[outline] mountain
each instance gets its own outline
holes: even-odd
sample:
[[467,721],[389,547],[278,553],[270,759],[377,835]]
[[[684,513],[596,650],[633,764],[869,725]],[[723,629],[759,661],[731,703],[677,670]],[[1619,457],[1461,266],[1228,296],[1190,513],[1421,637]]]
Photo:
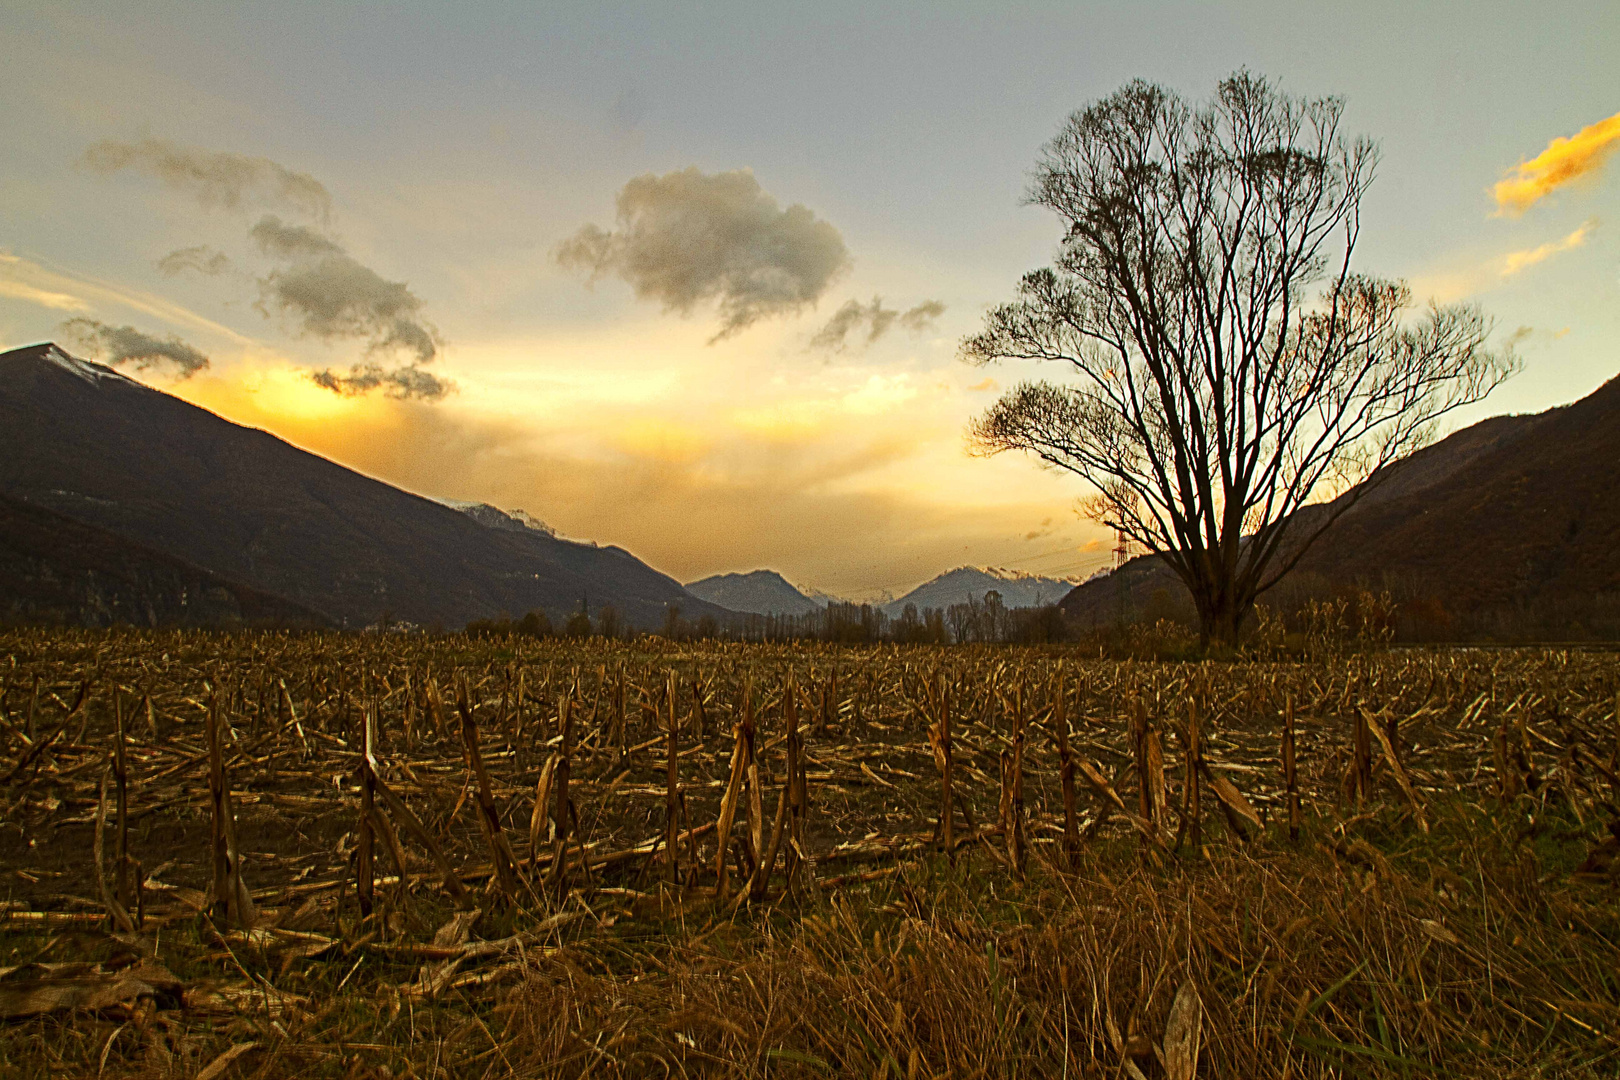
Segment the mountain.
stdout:
[[295,604],[222,578],[192,565],[39,507],[0,495],[0,625],[41,624],[92,626],[129,625],[147,627],[243,626],[320,627],[331,625],[328,619]]
[[[1358,585],[1393,593],[1403,636],[1425,638],[1551,639],[1620,636],[1620,379],[1612,380],[1581,401],[1538,414],[1496,417],[1468,427],[1389,466],[1302,559],[1297,569],[1262,601],[1280,605]],[[1076,588],[1061,604],[1066,613],[1083,623],[1102,623],[1188,602],[1183,587],[1157,558],[1141,558],[1109,576]],[[1300,513],[1307,524],[1327,511],[1309,506]]]
[[800,615],[819,610],[829,601],[808,595],[796,588],[775,571],[758,570],[748,573],[732,573],[716,575],[685,585],[688,593],[707,601],[735,611],[765,615],[773,614]]
[[255,429],[249,429],[47,344],[0,353],[0,495],[45,509],[345,626],[364,626],[385,616],[426,625],[460,626],[473,619],[545,609],[555,622],[585,603],[594,611],[611,603],[631,626],[649,628],[662,624],[666,605],[679,604],[688,617],[729,614],[696,598],[622,549],[562,540],[534,528],[489,527],[466,513],[369,478]]
[[533,531],[555,538],[556,530],[521,509],[503,510],[490,504],[449,499],[436,499],[441,503],[467,515],[486,527],[518,532]]
[[900,615],[907,604],[914,604],[920,612],[928,608],[943,609],[972,600],[982,602],[989,591],[997,591],[1005,608],[1035,607],[1056,603],[1074,588],[1073,582],[1002,569],[963,566],[938,576],[884,606],[884,611],[892,617]]

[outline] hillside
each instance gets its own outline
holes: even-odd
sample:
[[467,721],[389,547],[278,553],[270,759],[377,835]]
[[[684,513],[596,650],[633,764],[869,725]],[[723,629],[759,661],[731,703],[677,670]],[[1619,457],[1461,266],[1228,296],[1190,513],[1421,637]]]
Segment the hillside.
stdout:
[[997,591],[1005,608],[1037,607],[1058,602],[1073,588],[1072,582],[1001,569],[964,566],[939,575],[884,606],[884,611],[892,617],[899,615],[908,604],[914,604],[919,611],[931,608],[943,609],[972,600],[982,602],[989,591]]
[[42,508],[0,495],[0,625],[33,624],[92,626],[130,625],[142,627],[327,626],[328,620],[309,610],[252,588],[231,582],[199,568]]
[[[1394,464],[1307,554],[1270,600],[1281,603],[1358,584],[1391,591],[1401,606],[1402,634],[1418,638],[1470,637],[1551,639],[1620,636],[1620,382],[1617,378],[1578,402],[1534,415],[1496,417],[1464,429]],[[1142,558],[1107,577],[1076,588],[1062,603],[1065,612],[1083,624],[1102,624],[1175,608],[1187,599],[1179,582],[1156,559]]]
[[258,430],[246,428],[47,344],[0,353],[0,493],[78,521],[347,626],[364,626],[384,617],[455,627],[474,619],[544,609],[556,620],[588,601],[593,611],[611,603],[633,627],[659,626],[667,604],[679,604],[689,616],[728,613],[687,595],[679,584],[620,549],[561,540],[533,528],[489,527],[463,512],[371,479]]
[[686,584],[685,589],[692,595],[734,611],[764,615],[800,615],[819,610],[825,604],[800,591],[775,571],[758,570],[747,573],[732,573],[716,575]]

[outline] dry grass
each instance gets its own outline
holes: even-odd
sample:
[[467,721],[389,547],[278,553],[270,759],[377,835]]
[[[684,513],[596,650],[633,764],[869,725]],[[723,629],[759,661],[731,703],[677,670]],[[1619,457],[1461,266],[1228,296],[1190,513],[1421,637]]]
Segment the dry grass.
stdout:
[[[1620,912],[1614,875],[1616,660],[1606,655],[1463,653],[1342,658],[1309,665],[1085,664],[1055,651],[981,651],[545,645],[523,655],[451,640],[18,634],[0,640],[1,720],[20,730],[19,692],[39,673],[49,705],[36,707],[36,739],[70,711],[83,678],[111,679],[158,701],[159,734],[132,743],[131,808],[152,807],[130,848],[168,882],[207,891],[206,786],[175,764],[193,756],[202,678],[251,687],[261,670],[287,680],[313,750],[265,729],[249,692],[234,722],[252,751],[233,765],[232,786],[264,926],[253,934],[216,927],[176,889],[149,893],[146,929],[117,936],[100,927],[84,817],[106,752],[105,695],[81,709],[86,732],[39,754],[40,772],[8,780],[1,843],[12,918],[0,922],[0,1002],[48,975],[55,987],[164,965],[177,987],[101,1006],[21,1016],[0,1026],[0,1073],[8,1076],[578,1076],[1169,1077],[1184,1080],[1190,1035],[1199,1077],[1594,1077],[1620,1074]],[[623,858],[578,879],[565,900],[483,895],[469,947],[429,944],[455,910],[408,836],[409,891],[379,883],[376,911],[362,918],[343,851],[355,819],[354,756],[319,673],[359,669],[391,689],[334,676],[334,686],[382,704],[382,774],[405,793],[468,882],[484,888],[491,858],[472,815],[454,730],[417,729],[404,746],[402,686],[469,678],[488,739],[491,785],[522,863],[540,754],[497,753],[496,699],[507,663],[553,691],[580,668],[623,666],[632,689],[625,744],[656,743],[627,756],[584,737],[572,782],[584,841],[614,851],[661,832],[663,760],[656,708],[641,728],[636,693],[677,677],[707,687],[705,739],[692,726],[679,763],[691,825],[713,824],[730,764],[732,711],[747,680],[757,680],[762,748],[782,731],[771,693],[789,671],[811,692],[835,672],[833,722],[820,732],[803,701],[812,803],[805,844],[822,883],[739,906],[713,898],[714,847],[698,848],[705,870],[666,885],[656,859]],[[1140,701],[1164,738],[1172,835],[1182,801],[1182,702],[1199,699],[1209,762],[1269,816],[1265,832],[1244,839],[1207,792],[1202,849],[1159,853],[1083,789],[1086,841],[1075,866],[1064,860],[1056,756],[1045,737],[1061,665],[1072,744],[1134,805],[1130,719]],[[979,829],[997,819],[999,754],[1024,714],[1031,856],[1024,876],[1013,875],[993,830],[949,858],[908,841],[939,806],[922,676],[943,678],[956,720],[954,782]],[[1380,759],[1366,806],[1345,796],[1356,719],[1393,717],[1397,771]],[[1305,828],[1290,842],[1281,800],[1276,715],[1290,698],[1298,707]],[[31,751],[9,732],[4,774]],[[580,715],[607,716],[585,685]],[[781,780],[780,744],[761,760]],[[1504,769],[1518,792],[1498,797]]]
[[1438,843],[1383,834],[1374,820],[1337,855],[1327,834],[1311,835],[1302,851],[1214,848],[1203,865],[1160,871],[1143,867],[1133,849],[1094,851],[1076,874],[1047,871],[1022,884],[987,879],[981,868],[931,874],[922,869],[889,887],[785,912],[759,925],[723,923],[672,931],[655,950],[627,954],[609,941],[582,942],[543,962],[491,1012],[506,1061],[517,1074],[541,1076],[636,1075],[1117,1076],[1126,1057],[1147,1076],[1164,1076],[1159,1047],[1176,990],[1190,981],[1204,1003],[1202,1076],[1613,1076],[1618,952],[1612,885],[1547,887],[1534,847],[1504,835],[1495,823],[1467,811],[1443,816]]

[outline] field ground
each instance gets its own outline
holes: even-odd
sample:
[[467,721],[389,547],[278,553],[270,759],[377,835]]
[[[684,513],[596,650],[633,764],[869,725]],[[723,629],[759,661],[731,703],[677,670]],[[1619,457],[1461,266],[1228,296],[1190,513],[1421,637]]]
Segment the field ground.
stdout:
[[[1620,1074],[1620,659],[1605,653],[1464,650],[1327,656],[1308,662],[1169,664],[1091,660],[1062,649],[786,646],[398,636],[93,632],[0,630],[0,1074],[7,1076],[820,1076],[907,1077],[1611,1076]],[[1292,836],[1279,739],[1289,712],[1297,733],[1298,833]],[[939,821],[946,760],[954,802],[948,851]],[[1064,772],[1074,783],[1072,834],[1066,831]],[[227,790],[235,836],[212,809]],[[211,788],[211,728],[225,784]],[[1066,771],[1056,741],[1061,727],[1073,754]],[[665,841],[674,801],[677,858]],[[729,829],[723,884],[717,836]]]

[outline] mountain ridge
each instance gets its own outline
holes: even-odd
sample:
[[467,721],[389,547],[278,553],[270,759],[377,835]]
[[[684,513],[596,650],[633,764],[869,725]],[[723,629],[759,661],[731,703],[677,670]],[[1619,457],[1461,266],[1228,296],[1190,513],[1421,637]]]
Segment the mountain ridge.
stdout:
[[735,611],[763,615],[802,615],[821,610],[827,603],[794,586],[776,571],[761,569],[749,572],[720,574],[687,583],[684,587],[690,594]]
[[[1320,539],[1262,603],[1288,605],[1302,596],[1362,586],[1393,593],[1403,637],[1440,640],[1461,636],[1554,640],[1586,636],[1620,636],[1620,380],[1617,376],[1580,400],[1537,413],[1491,417],[1462,429],[1392,464]],[[1061,602],[1065,614],[1081,625],[1101,625],[1190,603],[1180,582],[1156,557],[1144,556],[1106,577],[1080,585]],[[1320,503],[1301,512],[1307,527],[1329,510]]]
[[468,621],[541,609],[560,619],[584,605],[612,604],[631,627],[659,626],[669,605],[724,619],[730,612],[689,596],[674,579],[647,566],[622,549],[563,540],[532,529],[491,528],[459,510],[371,478],[259,430],[242,426],[46,343],[0,354],[0,492],[318,613],[339,626],[365,626],[386,617],[428,625],[460,626]]

